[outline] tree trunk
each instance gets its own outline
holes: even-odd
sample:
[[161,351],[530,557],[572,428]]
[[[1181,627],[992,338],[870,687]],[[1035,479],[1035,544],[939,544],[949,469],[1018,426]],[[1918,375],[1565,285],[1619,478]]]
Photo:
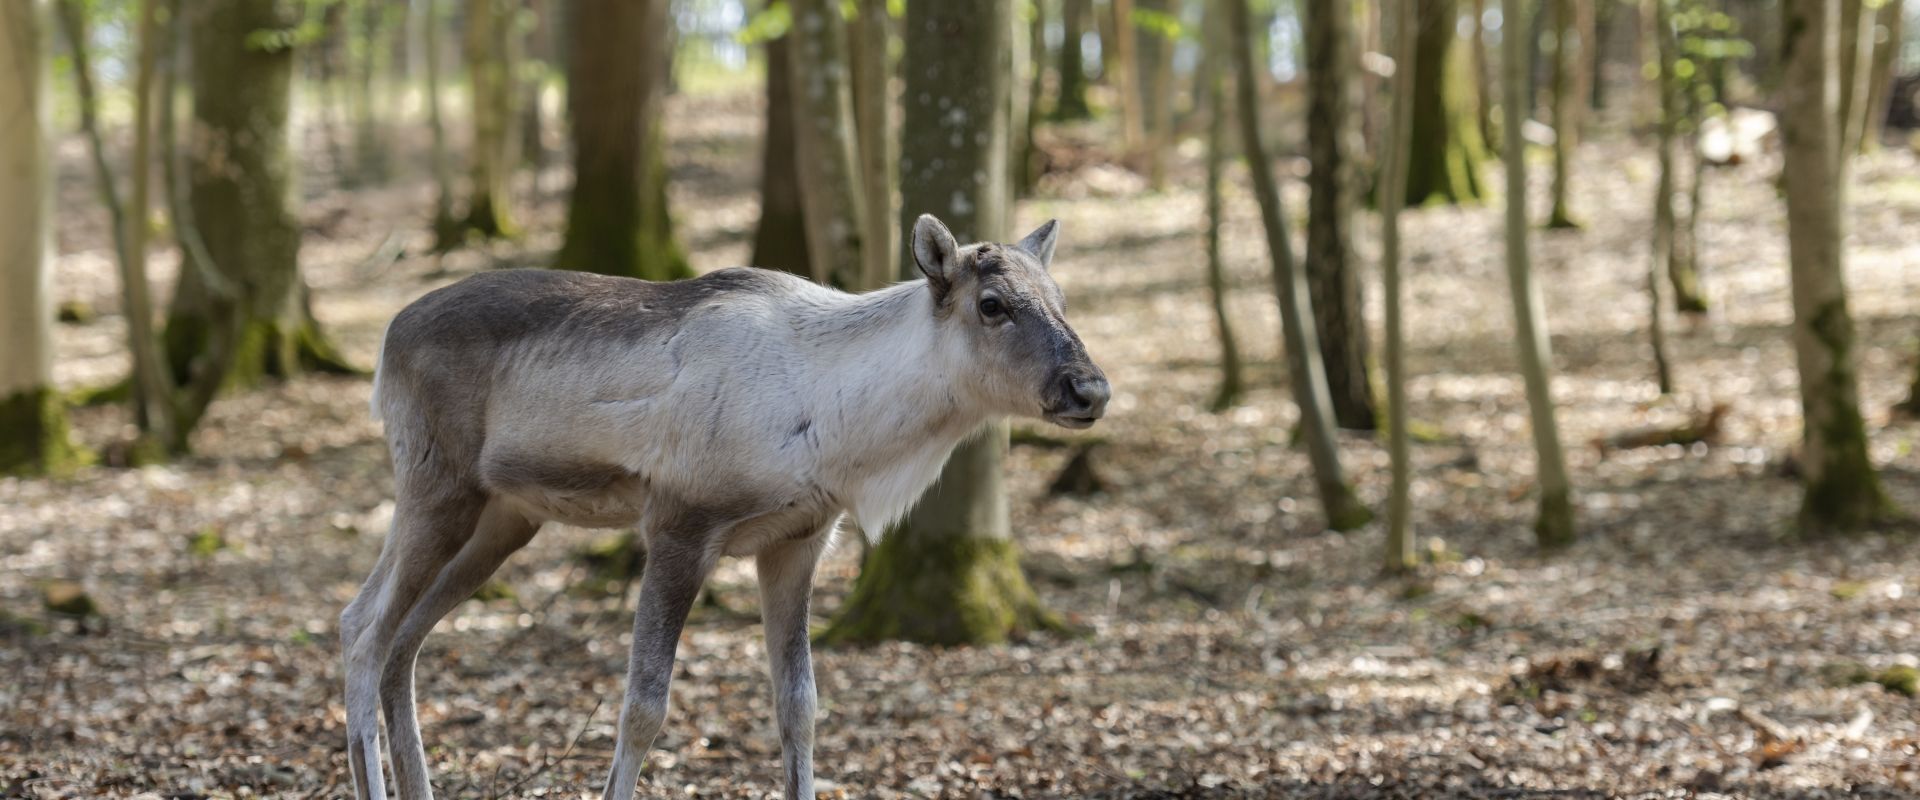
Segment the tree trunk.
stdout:
[[361,37],[359,60],[354,66],[352,105],[355,176],[362,181],[384,181],[390,173],[389,150],[383,136],[382,124],[376,113],[376,79],[387,64],[385,41],[388,25],[388,4],[370,2],[361,4],[354,9],[358,16],[357,29]]
[[[1675,170],[1674,147],[1680,109],[1679,93],[1682,85],[1675,73],[1678,48],[1673,25],[1671,0],[1654,0],[1656,11],[1654,29],[1658,59],[1659,108],[1656,140],[1658,175],[1653,205],[1653,236],[1649,263],[1648,286],[1651,301],[1649,329],[1658,390],[1663,396],[1673,393],[1670,364],[1666,349],[1664,286],[1669,279],[1676,247],[1676,226],[1673,199],[1675,188]],[[1680,278],[1674,276],[1675,290],[1679,290]]]
[[[791,99],[792,84],[788,74],[789,52],[788,39],[785,35],[767,41],[765,45],[767,98],[761,179],[761,214],[752,247],[751,263],[756,266],[784,271],[808,277],[813,274],[807,251],[806,227],[802,218],[794,127],[795,121]],[[888,219],[889,230],[894,221]]]
[[793,23],[790,29],[789,74],[792,85],[801,205],[808,232],[809,259],[819,282],[856,292],[863,285],[861,239],[865,224],[861,183],[854,151],[855,141],[850,77],[846,57],[846,37],[837,0],[789,0]]
[[860,0],[854,31],[854,103],[858,133],[858,151],[863,216],[861,289],[877,288],[893,281],[899,268],[895,240],[896,211],[893,197],[897,182],[897,140],[893,137],[891,82],[893,71],[888,54],[893,28],[885,0]]
[[[189,204],[194,219],[220,221],[201,230],[208,256],[234,285],[232,296],[222,296],[198,270],[182,270],[169,313],[165,341],[176,382],[209,381],[247,387],[266,377],[286,378],[308,370],[353,373],[325,338],[311,315],[298,267],[301,227],[290,206],[293,164],[289,157],[287,127],[295,52],[291,48],[260,47],[251,41],[253,31],[290,28],[299,20],[278,5],[236,0],[193,3],[190,10],[194,124],[190,126],[188,178]],[[205,354],[232,353],[226,364],[209,369]]]
[[9,122],[0,126],[0,181],[10,189],[0,193],[0,279],[9,289],[0,293],[0,340],[8,343],[7,355],[0,358],[0,474],[37,474],[66,471],[77,458],[69,442],[65,406],[52,380],[51,203],[51,156],[47,134],[48,95],[46,77],[45,2],[0,2],[0,63],[12,66],[0,72],[0,118]]
[[554,266],[560,268],[657,280],[675,280],[692,274],[673,235],[666,207],[664,159],[658,132],[664,77],[666,0],[572,0],[572,19],[594,23],[570,25],[568,103],[574,147],[574,177],[564,241]]
[[[1540,494],[1539,511],[1535,527],[1538,542],[1543,549],[1570,545],[1575,539],[1573,511],[1564,455],[1560,442],[1550,384],[1550,347],[1540,294],[1531,279],[1528,246],[1529,225],[1526,210],[1525,140],[1518,133],[1527,105],[1525,71],[1532,48],[1524,36],[1503,37],[1502,69],[1503,101],[1503,147],[1506,170],[1506,260],[1514,312],[1519,365],[1525,381],[1537,456],[1537,483]],[[1526,20],[1531,0],[1508,0],[1506,11],[1508,30],[1528,30]]]
[[1210,407],[1217,412],[1238,405],[1245,391],[1242,363],[1226,303],[1228,290],[1221,250],[1221,229],[1223,222],[1222,184],[1229,110],[1226,105],[1225,78],[1228,66],[1220,50],[1226,39],[1226,21],[1217,8],[1209,5],[1205,13],[1205,42],[1201,67],[1208,115],[1205,166],[1206,248],[1208,288],[1221,354],[1221,382]]
[[[1042,607],[1023,574],[1009,531],[1008,500],[1000,468],[1008,440],[1004,425],[996,424],[956,449],[939,479],[901,525],[872,548],[846,605],[822,638],[831,642],[867,642],[898,639],[938,644],[990,643],[1059,623]],[[909,0],[905,29],[905,97],[920,99],[904,103],[901,169],[903,177],[902,223],[927,212],[939,214],[961,241],[1003,240],[1007,201],[1008,108],[1011,7],[1009,0]],[[902,263],[903,277],[915,268]]]
[[474,132],[469,162],[469,199],[464,226],[484,236],[511,238],[519,234],[511,207],[511,178],[520,153],[511,134],[514,129],[518,66],[518,39],[513,34],[514,3],[510,0],[480,0],[466,4],[464,43],[471,102],[469,109]]
[[1552,205],[1546,227],[1550,229],[1576,229],[1582,226],[1571,213],[1569,200],[1572,151],[1577,138],[1579,96],[1573,74],[1579,54],[1573,44],[1576,33],[1574,0],[1553,0],[1555,30],[1555,47],[1551,64],[1551,102],[1552,124],[1555,132],[1551,189]]
[[552,9],[553,0],[526,0],[529,19],[533,22],[525,28],[523,39],[524,66],[518,80],[522,96],[519,106],[519,152],[531,175],[532,191],[536,196],[541,194],[541,177],[548,162],[549,150],[546,140],[543,98],[550,67],[554,62],[553,40],[556,17]]
[[1687,116],[1694,121],[1691,134],[1684,143],[1688,157],[1685,215],[1677,224],[1674,232],[1669,262],[1669,275],[1674,292],[1674,309],[1680,313],[1703,314],[1709,309],[1700,275],[1700,252],[1698,247],[1697,226],[1702,210],[1702,193],[1706,165],[1699,149],[1699,120],[1703,118],[1698,101],[1688,100],[1691,110]]
[[425,83],[425,103],[431,142],[430,159],[435,188],[435,210],[432,226],[435,236],[435,252],[444,253],[458,247],[465,232],[454,213],[453,188],[453,170],[442,113],[442,87],[441,74],[444,65],[441,44],[445,20],[440,10],[442,0],[418,0],[421,19],[416,23],[422,39]]
[[[1146,119],[1147,135],[1144,145],[1149,186],[1156,191],[1164,191],[1167,184],[1167,158],[1173,145],[1173,109],[1175,97],[1173,86],[1173,58],[1176,43],[1157,28],[1138,37],[1145,80],[1142,89],[1142,107]],[[1140,7],[1174,19],[1179,17],[1179,0],[1140,0]]]
[[1388,512],[1388,531],[1382,569],[1389,574],[1410,571],[1417,563],[1411,526],[1409,409],[1407,400],[1399,216],[1405,197],[1405,174],[1410,152],[1412,97],[1417,59],[1415,37],[1411,32],[1415,19],[1414,0],[1393,0],[1396,23],[1395,60],[1402,67],[1393,75],[1391,113],[1383,160],[1380,198],[1382,269],[1386,308],[1385,343],[1391,484]]
[[1800,473],[1806,487],[1801,516],[1803,533],[1811,537],[1865,528],[1891,510],[1870,461],[1853,360],[1854,327],[1848,310],[1843,267],[1845,180],[1838,99],[1839,0],[1785,0],[1783,107],[1807,112],[1782,115],[1785,190],[1794,313],[1793,337],[1799,370],[1804,431]]
[[[1134,0],[1110,0],[1114,35],[1111,39],[1113,56],[1110,82],[1119,98],[1122,151],[1129,159],[1141,153],[1145,143],[1144,119],[1137,40],[1137,30],[1132,21]],[[1107,42],[1103,41],[1103,52]]]
[[1414,150],[1409,162],[1407,204],[1417,206],[1436,199],[1448,203],[1472,202],[1482,197],[1477,166],[1487,158],[1471,107],[1477,101],[1475,87],[1454,46],[1457,16],[1455,0],[1430,0],[1420,5],[1415,71],[1419,81],[1416,87],[1412,140]]
[[1083,61],[1084,57],[1082,42],[1091,0],[1061,0],[1061,10],[1063,38],[1057,61],[1059,88],[1053,115],[1056,120],[1069,121],[1089,118],[1091,114],[1086,98],[1087,79]]
[[1305,266],[1320,347],[1336,420],[1341,428],[1371,430],[1377,425],[1367,365],[1369,345],[1352,232],[1358,132],[1355,123],[1354,70],[1358,60],[1353,46],[1352,3],[1343,2],[1302,4],[1308,98],[1306,127],[1310,177],[1310,195]]
[[1884,38],[1877,36],[1869,76],[1864,128],[1860,141],[1860,152],[1873,152],[1880,146],[1887,117],[1893,68],[1899,59],[1903,43],[1904,13],[1903,0],[1887,0],[1876,17],[1886,33]]
[[1839,68],[1838,111],[1841,121],[1839,157],[1850,157],[1860,151],[1868,114],[1868,98],[1870,94],[1876,11],[1876,6],[1869,5],[1866,0],[1840,0],[1838,64]]
[[1241,140],[1261,212],[1272,263],[1273,280],[1280,307],[1289,378],[1301,416],[1301,432],[1309,453],[1329,527],[1335,530],[1352,530],[1371,520],[1371,514],[1358,500],[1345,481],[1334,436],[1331,402],[1315,329],[1314,316],[1304,274],[1295,265],[1281,197],[1265,148],[1261,141],[1256,82],[1258,78],[1250,40],[1253,30],[1246,0],[1229,0],[1231,48],[1237,71],[1236,93]]
[[[1486,146],[1491,147],[1497,146],[1497,132],[1492,123],[1492,103],[1485,101],[1492,96],[1493,89],[1487,55],[1488,48],[1485,41],[1486,0],[1472,0],[1469,10],[1472,15],[1472,23],[1467,44],[1469,48],[1473,84],[1476,96],[1482,100],[1473,104],[1477,130]],[[1411,24],[1419,24],[1417,12]],[[1413,57],[1416,61],[1419,56],[1416,48]]]

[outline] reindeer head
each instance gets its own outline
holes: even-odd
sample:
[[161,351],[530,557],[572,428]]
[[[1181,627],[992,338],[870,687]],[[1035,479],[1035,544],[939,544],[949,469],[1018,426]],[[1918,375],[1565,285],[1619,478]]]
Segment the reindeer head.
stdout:
[[913,228],[911,248],[917,266],[926,277],[943,337],[961,337],[972,373],[963,381],[993,413],[1036,417],[1069,428],[1087,428],[1103,416],[1111,386],[1066,320],[1063,295],[1048,273],[1057,237],[1057,223],[1050,220],[1016,244],[981,243],[959,247],[947,227],[931,215],[921,215]]

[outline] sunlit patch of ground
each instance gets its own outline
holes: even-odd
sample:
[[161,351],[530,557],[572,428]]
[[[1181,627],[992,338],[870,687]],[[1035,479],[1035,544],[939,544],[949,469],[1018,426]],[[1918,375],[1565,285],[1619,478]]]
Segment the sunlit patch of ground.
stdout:
[[[1107,495],[1049,499],[1044,489],[1071,451],[1017,447],[1009,465],[1016,526],[1040,595],[1086,634],[951,651],[903,645],[819,652],[819,771],[846,797],[1291,797],[1911,796],[1920,790],[1920,717],[1912,699],[1855,678],[1916,664],[1920,594],[1909,531],[1811,545],[1789,538],[1798,489],[1775,469],[1798,437],[1782,215],[1766,163],[1712,173],[1700,233],[1711,316],[1674,327],[1677,397],[1654,393],[1644,331],[1650,157],[1607,141],[1581,152],[1576,207],[1588,230],[1537,235],[1534,246],[1559,368],[1556,393],[1579,497],[1582,543],[1547,559],[1530,547],[1532,449],[1510,341],[1498,207],[1421,209],[1407,218],[1413,416],[1438,432],[1414,447],[1417,533],[1442,556],[1412,582],[1376,579],[1380,526],[1345,535],[1322,532],[1304,456],[1286,445],[1295,414],[1281,387],[1276,319],[1257,216],[1237,174],[1226,227],[1234,319],[1257,386],[1242,408],[1208,414],[1218,358],[1205,302],[1198,194],[1113,195],[1111,174],[1021,205],[1020,228],[1057,216],[1065,223],[1057,271],[1079,330],[1117,385],[1096,461]],[[0,481],[0,747],[0,795],[339,796],[346,790],[334,618],[372,562],[391,513],[385,457],[362,378],[314,378],[221,400],[188,462],[136,471],[89,469],[69,481]],[[611,754],[629,627],[627,598],[592,589],[574,553],[598,534],[556,528],[502,572],[515,597],[467,604],[428,646],[420,665],[421,716],[442,796],[593,796]],[[411,297],[480,268],[539,263],[556,244],[565,174],[552,171],[525,217],[533,238],[433,259],[418,254],[431,191],[416,179],[348,198],[320,176],[306,180],[307,260],[318,313],[354,360],[370,366],[384,321]],[[642,785],[651,794],[757,799],[777,793],[777,757],[750,566],[729,561],[684,637],[673,714]],[[1889,152],[1860,167],[1850,252],[1862,387],[1876,458],[1898,503],[1920,510],[1914,426],[1888,422],[1910,372],[1920,286],[1920,202],[1913,155]],[[757,107],[739,97],[674,101],[674,189],[682,231],[703,270],[744,262],[755,218]],[[73,147],[63,148],[61,296],[112,311],[115,294],[102,226]],[[59,381],[70,389],[108,382],[124,369],[115,314],[59,330]],[[1670,424],[1718,401],[1733,405],[1721,446],[1602,453],[1588,442],[1641,424]],[[36,634],[44,585],[78,580],[106,614],[84,634],[62,620]],[[1388,482],[1385,451],[1367,437],[1344,436],[1346,461],[1362,496],[1379,508]],[[857,571],[857,543],[835,552],[821,576],[817,621],[834,613]],[[79,438],[95,447],[124,434],[121,409],[79,412]],[[415,250],[393,265],[366,261],[396,231]],[[1360,249],[1373,256],[1372,218],[1363,218]],[[1175,183],[1199,184],[1189,162]]]

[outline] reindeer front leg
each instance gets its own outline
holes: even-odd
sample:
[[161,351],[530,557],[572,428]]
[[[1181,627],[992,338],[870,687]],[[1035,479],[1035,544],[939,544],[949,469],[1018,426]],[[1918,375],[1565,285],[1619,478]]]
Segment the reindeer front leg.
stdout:
[[762,550],[755,559],[761,593],[764,631],[782,749],[783,781],[787,800],[813,800],[813,744],[817,697],[810,656],[809,608],[811,587],[816,561],[829,537],[824,532],[802,540],[780,543]]
[[620,717],[614,762],[603,795],[604,800],[631,800],[645,758],[664,723],[668,711],[670,682],[680,634],[691,608],[715,560],[701,539],[678,540],[665,536],[650,537],[633,634],[626,691]]

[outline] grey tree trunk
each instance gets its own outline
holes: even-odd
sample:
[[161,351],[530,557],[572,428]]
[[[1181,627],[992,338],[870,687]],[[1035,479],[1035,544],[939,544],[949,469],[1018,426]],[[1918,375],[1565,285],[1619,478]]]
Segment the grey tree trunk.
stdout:
[[808,233],[809,258],[819,282],[854,291],[863,286],[862,233],[866,225],[858,164],[854,152],[856,142],[851,89],[852,83],[846,53],[846,34],[837,0],[789,0],[793,23],[789,31],[789,69],[795,125],[801,206]]
[[1272,262],[1273,280],[1280,307],[1289,378],[1301,416],[1301,433],[1312,463],[1328,526],[1335,530],[1351,530],[1367,523],[1373,515],[1359,501],[1345,481],[1334,436],[1331,403],[1313,320],[1313,312],[1304,274],[1294,263],[1282,200],[1260,133],[1257,93],[1259,71],[1255,67],[1250,38],[1253,27],[1246,0],[1229,0],[1232,57],[1236,64],[1236,91],[1241,140],[1261,213]]
[[[1175,93],[1173,86],[1173,65],[1175,42],[1156,29],[1149,32],[1139,32],[1140,56],[1143,71],[1142,102],[1146,131],[1144,146],[1149,186],[1156,191],[1165,190],[1167,183],[1167,162],[1173,143],[1173,125]],[[1180,11],[1179,0],[1140,0],[1140,8],[1178,18]]]
[[1551,69],[1551,103],[1552,123],[1555,133],[1553,153],[1552,205],[1546,227],[1550,229],[1575,229],[1581,226],[1572,213],[1569,200],[1572,151],[1577,140],[1578,112],[1581,96],[1573,73],[1580,56],[1576,48],[1575,0],[1552,0],[1556,33]]
[[1841,119],[1840,144],[1840,157],[1850,157],[1860,151],[1868,117],[1877,11],[1877,5],[1869,5],[1867,0],[1840,0],[1838,113]]
[[516,114],[519,37],[514,35],[515,3],[511,0],[476,0],[465,5],[464,43],[471,102],[469,110],[474,132],[469,162],[469,199],[464,226],[487,237],[517,237],[518,229],[511,207],[510,181],[520,152],[512,135]]
[[1396,21],[1395,66],[1392,87],[1392,109],[1385,143],[1379,197],[1382,232],[1382,276],[1385,293],[1385,349],[1391,477],[1387,537],[1382,569],[1389,574],[1406,572],[1417,565],[1411,522],[1409,409],[1406,388],[1405,344],[1399,220],[1406,189],[1404,177],[1411,151],[1412,93],[1415,84],[1416,38],[1412,33],[1416,15],[1413,0],[1389,0]]
[[572,17],[594,23],[570,25],[568,101],[574,147],[574,183],[569,202],[566,235],[555,267],[656,280],[672,280],[692,275],[672,230],[665,206],[665,178],[658,133],[664,79],[666,0],[573,0]]
[[47,133],[48,113],[46,23],[47,4],[41,0],[0,2],[0,63],[11,67],[0,71],[0,118],[9,121],[0,125],[0,182],[11,188],[0,194],[0,280],[8,289],[0,294],[0,340],[7,343],[6,355],[0,358],[0,474],[34,474],[63,471],[74,462],[64,405],[52,379],[51,206],[51,164]]
[[1879,26],[1885,33],[1874,37],[1875,45],[1868,82],[1868,89],[1864,128],[1860,143],[1860,152],[1871,152],[1878,149],[1882,140],[1887,116],[1893,68],[1900,55],[1904,42],[1903,34],[1905,13],[1903,0],[1887,0],[1876,16]]
[[[802,218],[792,102],[792,84],[788,74],[789,52],[788,39],[785,35],[767,41],[765,45],[767,102],[762,154],[761,189],[761,214],[752,247],[750,264],[809,277],[813,274],[807,251],[806,227]],[[895,223],[889,218],[888,229]]]
[[1658,171],[1653,207],[1653,236],[1649,263],[1648,286],[1651,303],[1649,330],[1658,389],[1662,395],[1672,394],[1673,386],[1665,339],[1665,316],[1664,285],[1668,282],[1676,247],[1676,225],[1673,198],[1676,189],[1674,149],[1680,106],[1679,92],[1682,85],[1675,73],[1677,52],[1670,0],[1653,0],[1656,11],[1654,26],[1658,59],[1659,105],[1656,140]]
[[[1565,459],[1559,438],[1549,370],[1551,352],[1541,299],[1531,277],[1528,250],[1529,225],[1526,209],[1526,182],[1525,143],[1521,136],[1505,135],[1502,142],[1506,166],[1506,262],[1514,311],[1519,367],[1525,381],[1537,456],[1539,507],[1535,528],[1538,542],[1543,549],[1570,545],[1575,539],[1574,517]],[[1532,48],[1527,36],[1507,36],[1502,41],[1503,130],[1519,131],[1527,106],[1525,74]],[[1531,0],[1506,0],[1507,30],[1527,30]]]
[[[1140,154],[1145,145],[1145,128],[1140,75],[1137,30],[1132,21],[1134,0],[1109,0],[1114,34],[1111,40],[1113,58],[1110,83],[1118,95],[1123,152],[1130,158]],[[1108,40],[1102,40],[1103,53],[1107,50]]]
[[1238,404],[1245,392],[1243,367],[1226,302],[1228,290],[1221,250],[1221,232],[1223,212],[1222,188],[1229,112],[1225,91],[1225,78],[1228,65],[1221,50],[1226,40],[1226,20],[1217,7],[1209,6],[1205,13],[1204,47],[1201,68],[1208,117],[1205,163],[1206,249],[1209,294],[1221,353],[1221,382],[1210,407],[1217,412]]
[[[996,425],[956,449],[938,481],[902,523],[871,549],[848,602],[822,638],[831,642],[864,642],[897,639],[943,644],[999,642],[1025,631],[1059,624],[1043,609],[1023,574],[1010,534],[1006,491],[1000,467],[1008,440],[1004,425]],[[923,212],[938,214],[961,241],[1006,239],[1009,65],[1012,29],[1010,0],[909,0],[905,28],[905,98],[902,140],[902,227]],[[903,278],[915,268],[902,259]]]
[[1853,359],[1854,329],[1847,303],[1843,266],[1845,179],[1838,97],[1841,69],[1837,61],[1840,30],[1839,0],[1785,0],[1783,106],[1805,112],[1782,115],[1785,190],[1794,310],[1793,337],[1799,370],[1804,431],[1800,472],[1806,489],[1800,519],[1804,535],[1816,536],[1861,529],[1884,517],[1890,509],[1869,457]]
[[1061,0],[1063,40],[1058,54],[1059,94],[1053,113],[1055,119],[1065,121],[1084,119],[1091,115],[1086,97],[1087,81],[1083,60],[1082,38],[1085,33],[1091,0]]
[[441,74],[444,65],[441,44],[445,21],[440,11],[441,0],[417,0],[420,18],[416,24],[422,43],[421,47],[425,81],[425,100],[431,144],[430,155],[431,169],[435,186],[435,208],[432,228],[435,234],[435,251],[442,253],[452,250],[460,244],[464,231],[454,213],[453,171],[443,118],[441,93],[443,88]]
[[1360,265],[1352,243],[1359,134],[1357,129],[1353,4],[1348,2],[1304,3],[1301,9],[1305,38],[1308,99],[1306,124],[1308,157],[1311,164],[1305,266],[1319,342],[1335,417],[1341,428],[1371,430],[1378,426],[1368,369],[1369,346],[1359,277]]
[[891,81],[893,73],[889,52],[893,26],[885,0],[860,0],[857,18],[853,24],[854,90],[863,217],[861,254],[863,263],[861,289],[875,288],[893,281],[897,272],[895,230],[898,215],[893,197],[897,182],[897,141],[893,135]]

